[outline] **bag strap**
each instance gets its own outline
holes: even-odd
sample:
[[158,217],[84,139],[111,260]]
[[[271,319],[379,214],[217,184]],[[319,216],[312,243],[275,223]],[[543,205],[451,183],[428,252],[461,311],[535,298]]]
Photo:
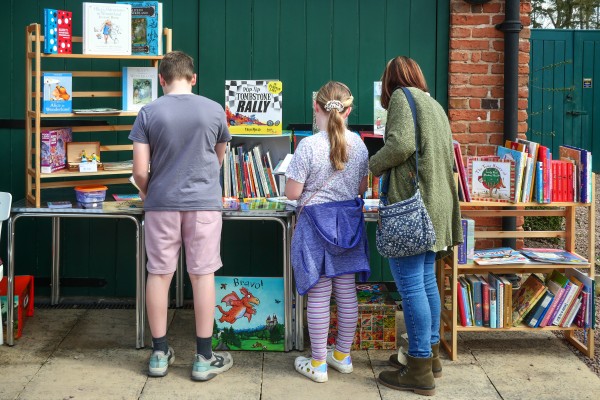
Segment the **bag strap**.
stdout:
[[[416,105],[413,97],[409,90],[405,87],[400,87],[396,89],[402,89],[406,97],[410,107],[414,126],[416,147],[415,156],[416,177],[414,181],[415,191],[419,189],[418,161],[420,138],[420,132],[417,123],[417,114]],[[380,197],[386,198],[389,185],[390,174],[391,170],[388,170],[385,175],[383,181],[382,189]]]
[[333,179],[333,177],[337,175],[340,170],[335,170],[329,177],[317,190],[313,193],[303,205],[301,205],[300,209],[297,214],[296,221],[298,221],[302,212],[304,208],[316,195],[322,189]]

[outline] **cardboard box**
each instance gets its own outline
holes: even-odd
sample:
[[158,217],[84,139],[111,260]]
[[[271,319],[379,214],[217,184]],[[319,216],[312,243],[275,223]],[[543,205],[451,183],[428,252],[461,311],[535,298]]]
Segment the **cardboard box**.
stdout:
[[66,168],[66,151],[67,143],[72,142],[72,133],[71,128],[58,128],[60,129],[42,130],[41,133],[41,153],[40,164],[42,173],[49,173]]
[[[34,312],[34,281],[33,276],[27,275],[23,276],[15,276],[14,285],[15,318],[14,323],[15,338],[21,337],[25,318],[33,316]],[[2,321],[7,331],[7,283],[8,279],[5,278],[0,281],[0,306],[2,314]]]
[[[96,155],[99,160],[100,154],[100,142],[70,142],[67,146],[67,163],[70,170],[79,171],[79,166],[82,162],[82,155],[85,155],[87,160],[89,160],[85,162],[90,162],[92,159],[92,155]],[[101,162],[97,162],[98,169],[102,169],[101,166]]]
[[[384,284],[371,283],[366,284],[357,284],[358,308],[359,313],[355,338],[351,350],[366,349],[397,349],[396,331],[396,315],[397,305],[389,295]],[[337,308],[332,297],[330,331],[328,339],[328,345],[335,345],[335,337],[337,333]]]

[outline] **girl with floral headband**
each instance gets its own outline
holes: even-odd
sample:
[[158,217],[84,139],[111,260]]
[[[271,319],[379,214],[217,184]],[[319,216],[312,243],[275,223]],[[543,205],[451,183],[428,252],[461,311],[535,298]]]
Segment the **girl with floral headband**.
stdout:
[[[311,357],[298,357],[295,361],[295,370],[317,383],[328,381],[327,369],[328,365],[342,373],[350,373],[353,369],[350,351],[357,325],[358,309],[355,285],[355,273],[364,281],[370,276],[367,241],[362,210],[364,201],[357,196],[366,190],[368,173],[368,151],[359,136],[346,128],[347,119],[352,109],[353,98],[347,86],[338,82],[328,82],[319,91],[313,105],[319,132],[301,141],[286,172],[287,180],[285,194],[289,199],[298,200],[297,223],[291,245],[291,258],[297,290],[302,295],[307,295],[307,320],[312,352]],[[327,350],[327,342],[330,318],[330,298],[333,290],[337,307],[337,333],[335,349]]]

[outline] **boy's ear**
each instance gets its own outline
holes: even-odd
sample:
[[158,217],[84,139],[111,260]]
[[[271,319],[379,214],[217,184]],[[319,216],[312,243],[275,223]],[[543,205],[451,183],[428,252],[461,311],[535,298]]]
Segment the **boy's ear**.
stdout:
[[160,82],[161,87],[163,87],[167,85],[166,81],[164,79],[161,74],[158,74],[159,80],[159,84]]
[[190,82],[191,86],[194,86],[197,82],[197,74],[194,73],[192,78]]

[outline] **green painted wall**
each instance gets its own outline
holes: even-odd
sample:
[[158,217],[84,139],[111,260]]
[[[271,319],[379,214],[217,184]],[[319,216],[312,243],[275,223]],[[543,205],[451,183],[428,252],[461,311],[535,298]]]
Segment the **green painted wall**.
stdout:
[[[415,58],[422,67],[432,93],[443,105],[447,104],[449,0],[165,0],[164,5],[164,26],[173,28],[173,48],[187,52],[196,59],[199,79],[195,90],[220,103],[224,102],[224,80],[229,79],[281,79],[284,86],[284,126],[293,123],[310,123],[312,116],[310,105],[311,94],[329,79],[344,81],[354,93],[356,107],[350,118],[350,124],[371,124],[373,112],[373,82],[379,79],[388,59],[401,54]],[[5,8],[11,11],[0,14],[0,21],[10,37],[1,41],[1,54],[10,55],[0,66],[5,95],[0,98],[0,191],[10,191],[17,200],[24,197],[24,132],[22,128],[24,111],[24,28],[30,23],[42,21],[44,7],[72,10],[74,22],[73,35],[81,36],[81,0],[47,0],[27,1],[5,0]],[[107,280],[104,287],[62,287],[62,295],[133,296],[135,279],[132,224],[126,221],[69,220],[62,223],[62,255],[61,278],[89,277]],[[278,238],[281,229],[271,223],[227,222],[224,229],[222,250],[225,274],[278,275],[282,256]],[[49,278],[51,258],[50,221],[23,219],[17,225],[16,256],[17,273]],[[57,61],[51,67],[56,70],[80,67],[102,70],[117,69],[126,64],[115,61],[89,60]],[[392,280],[384,263],[373,250],[373,279]],[[111,143],[126,143],[126,134],[113,134],[101,139]],[[0,257],[6,259],[6,238],[1,243]],[[37,288],[38,294],[48,294],[48,288],[42,285]],[[95,82],[82,83],[93,91]]]

